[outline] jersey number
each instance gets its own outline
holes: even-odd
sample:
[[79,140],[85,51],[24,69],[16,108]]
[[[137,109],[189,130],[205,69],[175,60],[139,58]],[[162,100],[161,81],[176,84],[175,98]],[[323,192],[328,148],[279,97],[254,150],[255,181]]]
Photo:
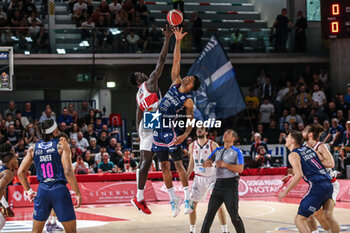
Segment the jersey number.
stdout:
[[53,170],[53,168],[52,163],[48,163],[46,164],[41,164],[41,168],[43,173],[43,177],[45,178],[49,177],[47,178],[51,178],[54,177]]

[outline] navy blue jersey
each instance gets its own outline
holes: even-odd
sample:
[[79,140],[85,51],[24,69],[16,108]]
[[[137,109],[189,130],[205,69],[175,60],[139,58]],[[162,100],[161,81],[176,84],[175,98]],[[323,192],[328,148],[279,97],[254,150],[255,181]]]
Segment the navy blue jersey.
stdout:
[[57,146],[59,142],[59,139],[53,139],[52,141],[46,142],[42,140],[38,141],[35,145],[34,156],[34,163],[36,167],[37,175],[37,180],[41,183],[45,183],[50,185],[61,182],[67,183],[64,173],[64,171],[61,160],[61,156],[58,152]]
[[322,164],[317,155],[315,151],[310,148],[305,146],[300,146],[302,147],[296,148],[291,152],[295,152],[299,154],[301,160],[301,164],[303,173],[303,177],[306,182],[310,183],[316,183],[322,181],[328,180],[331,181],[331,178]]
[[193,99],[192,93],[180,93],[178,89],[180,85],[173,85],[167,92],[160,102],[159,110],[163,115],[170,115],[175,116],[176,114],[183,113],[182,110],[185,110],[185,107],[183,106],[185,101],[190,98]]

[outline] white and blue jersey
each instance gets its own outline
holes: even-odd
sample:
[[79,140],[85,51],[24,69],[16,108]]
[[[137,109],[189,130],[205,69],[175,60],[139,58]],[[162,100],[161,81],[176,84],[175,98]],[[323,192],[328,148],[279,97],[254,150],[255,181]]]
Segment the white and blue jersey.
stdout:
[[50,214],[53,208],[60,223],[77,219],[76,218],[70,193],[66,185],[67,181],[65,177],[64,171],[61,160],[61,156],[58,151],[58,147],[59,139],[54,139],[47,142],[40,140],[35,145],[33,160],[36,167],[37,174],[37,178],[39,182],[39,186],[37,191],[37,195],[34,199],[34,209],[33,218],[38,221],[46,221]]
[[319,210],[322,206],[327,200],[332,198],[333,188],[331,181],[331,178],[322,164],[314,150],[310,148],[305,146],[300,146],[302,147],[296,148],[292,151],[298,154],[300,158],[303,175],[303,179],[309,184],[309,188],[303,199],[300,204],[298,214],[307,218],[312,215],[315,211]]
[[[178,119],[179,115],[186,113],[186,109],[184,106],[184,102],[188,99],[193,99],[192,93],[181,93],[178,89],[181,85],[173,85],[167,92],[161,101],[159,107],[159,111],[162,115],[163,121],[168,123],[170,122],[174,122]],[[175,139],[179,134],[178,127],[173,127],[172,125],[168,125],[165,127],[162,125],[160,129],[155,129],[153,137],[153,151],[161,151],[168,150],[171,152],[175,151],[179,146],[174,145]]]

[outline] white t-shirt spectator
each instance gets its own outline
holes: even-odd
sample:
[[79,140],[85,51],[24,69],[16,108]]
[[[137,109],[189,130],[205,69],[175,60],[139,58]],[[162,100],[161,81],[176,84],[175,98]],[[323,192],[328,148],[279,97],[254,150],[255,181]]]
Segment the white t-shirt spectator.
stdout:
[[111,12],[115,14],[118,13],[121,9],[122,7],[120,3],[117,3],[116,5],[113,3],[112,2],[109,6],[110,13]]
[[312,100],[318,103],[319,106],[322,106],[323,104],[323,100],[327,98],[326,97],[323,91],[321,90],[318,91],[313,93],[312,96]]
[[273,105],[271,103],[265,104],[263,103],[260,107],[260,113],[262,114],[261,117],[261,123],[269,123],[270,121],[270,117],[275,110]]
[[92,28],[90,29],[95,28],[95,24],[96,23],[92,22],[90,24],[86,21],[82,23],[81,27],[84,28]]
[[303,123],[303,121],[300,115],[296,114],[295,116],[291,115],[289,115],[286,117],[285,122],[289,122],[291,124],[295,122],[299,124],[299,123]]
[[134,44],[137,43],[140,38],[137,34],[134,34],[133,38],[130,34],[129,34],[126,39],[127,39],[127,40],[130,44]]
[[289,88],[287,87],[285,88],[284,88],[279,91],[278,92],[276,97],[276,101],[281,102],[282,102],[284,96],[289,92]]
[[78,2],[74,4],[73,11],[75,12],[79,10],[81,11],[86,10],[87,10],[87,4],[85,3],[79,4],[79,2]]
[[4,19],[7,20],[7,14],[5,12],[1,11],[0,15],[0,19]]
[[77,162],[75,162],[71,165],[73,165],[73,169],[75,169],[78,165],[78,169],[84,169],[89,168],[89,166],[87,162],[82,163],[84,164],[79,164],[79,166]]
[[[37,16],[35,19],[37,23],[38,24],[42,24],[42,22]],[[28,23],[31,24],[33,19],[32,17],[28,17]]]
[[29,27],[29,31],[31,36],[36,36],[40,31],[40,26],[36,25],[34,27],[32,26]]
[[78,139],[77,142],[77,146],[84,152],[85,152],[87,148],[89,145],[89,144],[86,138],[81,138],[83,139],[79,141]]

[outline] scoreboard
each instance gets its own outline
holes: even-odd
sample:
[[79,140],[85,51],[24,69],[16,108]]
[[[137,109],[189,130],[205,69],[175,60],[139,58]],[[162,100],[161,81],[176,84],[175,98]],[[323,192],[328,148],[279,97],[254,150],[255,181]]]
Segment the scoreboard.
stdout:
[[321,14],[322,34],[323,38],[327,39],[346,38],[350,38],[350,0],[321,0]]

